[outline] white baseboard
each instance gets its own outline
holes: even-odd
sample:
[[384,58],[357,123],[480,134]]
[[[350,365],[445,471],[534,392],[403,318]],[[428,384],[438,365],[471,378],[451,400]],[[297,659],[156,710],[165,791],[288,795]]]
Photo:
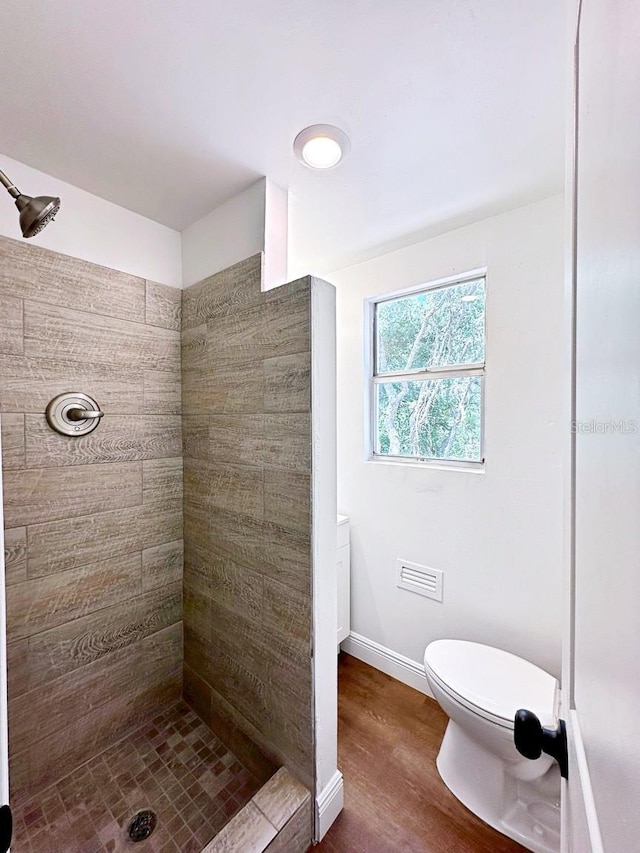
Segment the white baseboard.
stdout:
[[315,817],[315,838],[316,842],[320,842],[342,810],[344,803],[344,783],[342,773],[337,769],[329,782],[316,798]]
[[423,665],[352,631],[341,645],[342,650],[430,697],[434,698],[428,685]]

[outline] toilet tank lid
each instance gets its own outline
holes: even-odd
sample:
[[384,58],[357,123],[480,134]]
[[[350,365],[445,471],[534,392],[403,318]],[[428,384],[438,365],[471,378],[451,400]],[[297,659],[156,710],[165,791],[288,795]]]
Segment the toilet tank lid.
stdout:
[[425,652],[425,668],[430,669],[439,680],[464,700],[477,708],[512,724],[517,710],[524,707],[537,715],[544,726],[554,726],[557,721],[558,682],[553,676],[530,662],[503,650],[470,641],[444,639],[431,642]]

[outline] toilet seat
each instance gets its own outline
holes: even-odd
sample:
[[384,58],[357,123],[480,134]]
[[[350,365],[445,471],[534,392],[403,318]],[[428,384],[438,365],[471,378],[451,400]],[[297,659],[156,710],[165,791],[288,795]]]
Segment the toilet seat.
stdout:
[[535,713],[544,727],[556,727],[558,714],[558,682],[553,676],[531,663],[515,655],[486,645],[460,640],[437,640],[429,645],[425,652],[424,662],[427,673],[452,699],[479,716],[503,728],[513,729],[515,713],[519,708],[525,708]]

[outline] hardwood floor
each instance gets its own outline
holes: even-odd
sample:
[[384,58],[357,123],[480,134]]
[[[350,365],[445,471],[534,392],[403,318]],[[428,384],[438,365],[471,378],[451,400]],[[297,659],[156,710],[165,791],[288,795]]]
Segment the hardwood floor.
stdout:
[[466,809],[448,790],[438,775],[435,762],[447,720],[445,715],[434,701],[350,656],[341,653],[339,667],[339,764],[345,778],[345,808],[321,844],[311,850],[321,853],[526,853],[525,849],[483,823]]

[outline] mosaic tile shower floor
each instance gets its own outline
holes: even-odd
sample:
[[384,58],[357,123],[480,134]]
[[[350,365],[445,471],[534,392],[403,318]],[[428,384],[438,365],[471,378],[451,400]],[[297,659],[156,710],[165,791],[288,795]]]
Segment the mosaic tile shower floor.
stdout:
[[[11,853],[198,853],[260,788],[261,784],[235,757],[186,705],[182,704],[163,713],[34,798],[14,807],[14,837]],[[157,814],[157,826],[148,839],[134,843],[128,837],[128,826],[135,814],[141,809],[151,809]]]

